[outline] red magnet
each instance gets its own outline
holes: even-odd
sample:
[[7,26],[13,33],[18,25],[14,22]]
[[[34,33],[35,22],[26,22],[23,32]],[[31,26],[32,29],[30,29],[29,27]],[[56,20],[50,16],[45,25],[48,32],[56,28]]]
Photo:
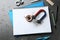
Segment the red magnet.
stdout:
[[34,19],[42,12],[44,12],[44,14],[38,21],[37,19],[37,23],[40,23],[46,16],[46,11],[44,9],[40,9],[37,13],[34,14],[36,15],[28,15],[25,17],[28,22],[30,22]]

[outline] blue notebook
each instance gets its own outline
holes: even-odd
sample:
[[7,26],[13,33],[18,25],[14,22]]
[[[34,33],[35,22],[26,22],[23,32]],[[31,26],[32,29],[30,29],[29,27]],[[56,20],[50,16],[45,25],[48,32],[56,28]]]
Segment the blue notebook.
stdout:
[[[36,2],[25,6],[22,8],[31,8],[36,7],[40,7],[44,6],[44,2],[42,1],[38,1],[40,2]],[[13,25],[13,14],[12,10],[9,10],[9,14],[10,20],[12,23]]]

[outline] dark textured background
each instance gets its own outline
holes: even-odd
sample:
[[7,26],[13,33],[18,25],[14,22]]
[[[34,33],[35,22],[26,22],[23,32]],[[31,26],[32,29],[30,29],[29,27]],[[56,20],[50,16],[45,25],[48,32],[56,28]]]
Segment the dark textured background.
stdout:
[[[17,38],[13,36],[13,30],[12,25],[9,18],[8,11],[13,8],[16,8],[15,1],[16,0],[0,0],[0,40],[34,40],[38,37],[45,36],[45,35],[49,35],[52,36],[48,39],[51,40],[60,40],[60,0],[53,0],[53,1],[57,6],[58,4],[59,9],[58,7],[58,18],[57,27],[56,30],[53,26],[52,28],[53,32],[50,34],[43,34],[33,35],[21,36]],[[30,3],[30,0],[25,0],[25,4],[23,5],[26,5]],[[47,4],[48,6],[48,3],[44,3]]]

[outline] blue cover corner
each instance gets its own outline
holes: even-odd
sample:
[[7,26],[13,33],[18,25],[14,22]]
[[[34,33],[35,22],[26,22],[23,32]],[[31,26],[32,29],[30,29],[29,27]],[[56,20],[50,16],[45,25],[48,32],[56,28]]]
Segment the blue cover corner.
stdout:
[[12,10],[9,10],[9,14],[8,12],[10,19],[10,20],[12,23],[13,25],[13,14]]
[[24,8],[31,8],[36,7],[40,7],[44,6],[44,2],[42,1],[38,1],[40,2],[37,2],[24,6]]

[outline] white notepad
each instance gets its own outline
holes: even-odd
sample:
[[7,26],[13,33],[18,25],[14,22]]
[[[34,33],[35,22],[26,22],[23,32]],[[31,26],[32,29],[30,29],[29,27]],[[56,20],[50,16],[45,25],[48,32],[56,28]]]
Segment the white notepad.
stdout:
[[[49,14],[48,6],[44,7],[40,7],[34,8],[27,8],[19,9],[15,9],[11,10],[13,11],[13,35],[24,35],[31,34],[44,33],[51,33],[51,27]],[[29,15],[33,15],[39,10],[41,9],[44,9],[45,10],[47,15],[45,19],[43,20],[41,24],[37,24],[35,21],[35,20],[31,22],[27,22],[25,18],[25,16],[31,14]],[[44,13],[43,12],[35,19],[37,19],[41,18]]]

